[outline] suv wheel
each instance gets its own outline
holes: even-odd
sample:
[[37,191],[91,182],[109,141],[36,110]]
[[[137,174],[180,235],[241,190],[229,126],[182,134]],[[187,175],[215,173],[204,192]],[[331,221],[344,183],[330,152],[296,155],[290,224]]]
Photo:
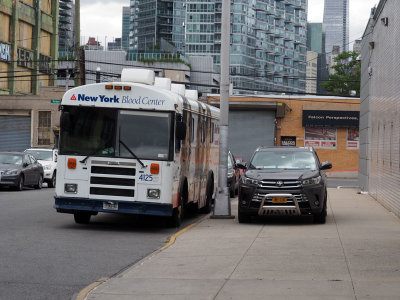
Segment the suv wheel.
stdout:
[[327,209],[327,194],[325,193],[324,201],[324,205],[322,210],[321,213],[317,214],[314,215],[314,223],[319,224],[324,224],[326,223]]
[[55,172],[54,170],[53,175],[51,179],[48,183],[48,187],[53,188],[55,187],[56,183],[56,170]]

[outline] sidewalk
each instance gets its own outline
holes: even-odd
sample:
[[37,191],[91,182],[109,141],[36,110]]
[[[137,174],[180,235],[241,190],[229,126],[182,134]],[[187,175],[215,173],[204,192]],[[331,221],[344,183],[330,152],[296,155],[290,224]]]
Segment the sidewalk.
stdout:
[[[265,219],[257,220],[251,224],[238,224],[237,219],[213,219],[207,218],[192,228],[178,236],[174,244],[144,259],[117,277],[109,279],[90,292],[86,298],[91,300],[120,299],[266,299],[400,299],[400,221],[369,196],[357,194],[357,189],[328,189],[329,206],[327,223],[323,225],[315,225],[308,218],[290,219]],[[237,214],[237,200],[232,201],[232,213]]]

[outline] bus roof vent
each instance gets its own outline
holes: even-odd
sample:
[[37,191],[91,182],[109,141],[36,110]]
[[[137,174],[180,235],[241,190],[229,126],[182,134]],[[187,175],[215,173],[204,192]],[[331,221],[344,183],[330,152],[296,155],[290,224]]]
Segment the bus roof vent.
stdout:
[[154,83],[155,74],[154,71],[145,69],[129,68],[130,69],[125,68],[122,70],[121,77],[121,81],[124,82],[129,82],[140,83],[149,85],[153,85]]
[[182,96],[185,96],[185,85],[181,84],[171,84],[171,91],[176,93]]
[[198,91],[196,90],[186,90],[185,93],[185,97],[191,100],[198,101]]
[[157,87],[168,90],[171,90],[171,80],[170,78],[156,77],[155,78],[154,86]]

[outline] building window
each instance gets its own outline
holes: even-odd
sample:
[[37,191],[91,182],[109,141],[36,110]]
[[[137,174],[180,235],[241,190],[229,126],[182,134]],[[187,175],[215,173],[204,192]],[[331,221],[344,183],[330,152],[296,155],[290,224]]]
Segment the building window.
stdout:
[[348,128],[347,133],[347,141],[346,148],[350,150],[355,150],[359,149],[359,128]]
[[337,132],[336,128],[327,127],[319,128],[309,127],[305,127],[305,138],[304,145],[307,147],[321,148],[332,149],[336,149],[337,145]]
[[38,145],[50,145],[50,140],[51,120],[51,112],[49,111],[39,111],[38,133]]

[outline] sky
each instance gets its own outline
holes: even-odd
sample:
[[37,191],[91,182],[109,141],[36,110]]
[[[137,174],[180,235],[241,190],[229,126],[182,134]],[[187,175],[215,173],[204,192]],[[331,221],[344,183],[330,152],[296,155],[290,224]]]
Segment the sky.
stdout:
[[[81,43],[87,42],[89,36],[95,37],[103,45],[122,35],[122,6],[129,6],[129,0],[81,0]],[[361,38],[367,24],[370,14],[371,8],[379,3],[379,0],[349,0],[350,10],[350,27],[349,31],[350,50],[352,50],[352,41]],[[308,22],[322,22],[323,18],[323,7],[324,0],[308,0]]]

